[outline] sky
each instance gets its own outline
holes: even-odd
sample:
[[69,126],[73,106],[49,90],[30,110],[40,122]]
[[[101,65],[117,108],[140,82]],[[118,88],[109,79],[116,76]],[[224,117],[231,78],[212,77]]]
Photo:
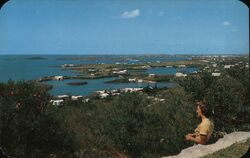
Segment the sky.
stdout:
[[0,55],[5,54],[240,54],[249,52],[249,11],[247,6],[243,3],[237,0],[141,0],[40,0],[10,0],[0,9]]

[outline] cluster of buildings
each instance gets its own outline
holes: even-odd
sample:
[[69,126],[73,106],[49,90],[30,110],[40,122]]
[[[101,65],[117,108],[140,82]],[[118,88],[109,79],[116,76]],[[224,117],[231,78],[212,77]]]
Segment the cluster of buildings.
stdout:
[[58,95],[56,99],[53,99],[49,101],[53,104],[51,105],[54,105],[59,107],[64,105],[65,101],[69,100],[76,101],[81,101],[85,103],[89,102],[91,100],[88,98],[83,98],[83,96],[79,95],[75,96],[63,95]]
[[134,92],[138,92],[143,90],[143,88],[123,88],[125,89],[111,90],[106,90],[96,91],[96,93],[97,93],[99,97],[103,99],[103,98],[107,98],[109,96],[120,95],[122,93]]
[[[249,66],[248,62],[243,62],[242,57],[241,59],[233,60],[229,58],[226,56],[220,56],[222,57],[214,56],[209,56],[211,57],[207,57],[206,63],[209,64],[210,64],[203,68],[203,70],[208,70],[212,71],[211,74],[211,75],[216,77],[221,76],[221,71],[232,68],[236,66],[245,67],[245,68],[249,68]],[[204,60],[200,60],[202,61],[206,62]]]

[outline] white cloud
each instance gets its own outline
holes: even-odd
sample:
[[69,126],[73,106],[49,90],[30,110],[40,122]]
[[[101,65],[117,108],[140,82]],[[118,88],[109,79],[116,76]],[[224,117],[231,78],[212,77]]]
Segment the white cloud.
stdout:
[[123,13],[122,12],[121,18],[128,18],[126,19],[130,18],[134,18],[140,15],[140,10],[138,9],[136,9],[132,11],[127,11]]
[[222,24],[225,26],[231,25],[230,24],[230,22],[226,21],[225,20]]
[[161,11],[157,14],[160,16],[164,15],[164,13],[165,12]]

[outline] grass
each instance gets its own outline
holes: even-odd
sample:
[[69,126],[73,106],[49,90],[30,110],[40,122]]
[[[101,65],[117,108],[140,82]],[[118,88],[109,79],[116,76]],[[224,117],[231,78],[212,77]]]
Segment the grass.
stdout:
[[[246,142],[242,143],[233,144],[233,145],[225,149],[221,150],[209,155],[202,157],[205,158],[239,158],[243,156],[248,150],[250,146],[250,140],[249,138]],[[249,156],[250,158],[250,155],[248,155]]]

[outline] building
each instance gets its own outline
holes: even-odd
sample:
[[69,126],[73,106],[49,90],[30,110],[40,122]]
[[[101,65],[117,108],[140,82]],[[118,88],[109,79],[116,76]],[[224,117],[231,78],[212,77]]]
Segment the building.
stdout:
[[174,75],[177,77],[186,77],[188,75],[186,74],[185,74],[178,72]]
[[213,67],[217,67],[217,64],[212,64]]
[[63,105],[64,100],[60,99],[61,100],[51,100],[49,101],[53,104],[52,105],[58,106],[58,107]]
[[126,93],[129,92],[135,92],[142,91],[144,89],[142,88],[123,88],[125,89],[121,89],[121,91]]
[[113,71],[114,74],[126,74],[127,72],[127,70],[122,70],[118,71]]
[[71,96],[71,100],[77,100],[82,99],[82,96],[80,95],[76,96]]
[[224,68],[227,69],[231,68],[233,65],[224,65]]
[[136,82],[136,78],[129,78],[129,82]]
[[85,98],[83,101],[85,103],[87,103],[91,100],[89,98]]
[[211,76],[213,76],[217,77],[221,75],[221,73],[215,72],[211,74],[213,75]]
[[56,80],[60,81],[64,79],[64,77],[62,76],[54,76],[54,80]]
[[152,78],[156,77],[156,74],[149,74],[148,77]]
[[166,66],[166,68],[172,68],[174,66]]
[[140,79],[136,81],[139,83],[142,83],[143,81],[144,80]]
[[101,96],[99,97],[103,99],[106,98],[110,95],[107,93],[102,93],[98,96]]
[[69,98],[69,95],[58,95],[57,98],[61,99],[65,99]]
[[178,65],[179,68],[185,68],[187,66],[185,65]]

